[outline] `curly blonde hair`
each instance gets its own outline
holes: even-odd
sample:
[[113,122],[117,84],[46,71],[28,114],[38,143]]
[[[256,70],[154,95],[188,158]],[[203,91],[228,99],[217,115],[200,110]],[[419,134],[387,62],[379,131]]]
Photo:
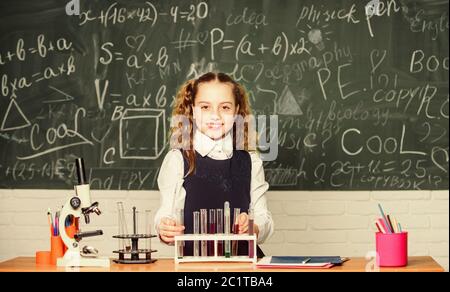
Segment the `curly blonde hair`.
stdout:
[[251,115],[251,111],[249,103],[248,95],[244,87],[236,82],[225,73],[220,73],[208,72],[195,79],[188,80],[181,86],[176,96],[175,104],[172,113],[172,117],[185,117],[189,122],[187,126],[180,122],[172,123],[169,134],[169,139],[178,146],[174,147],[172,142],[170,147],[180,149],[184,157],[188,160],[189,168],[186,177],[195,171],[195,152],[193,144],[194,129],[193,114],[193,109],[196,95],[200,84],[215,81],[231,84],[236,106],[238,106],[238,111],[235,115],[244,118],[243,131],[243,136],[237,136],[236,121],[233,126],[233,149],[242,149],[246,151],[256,151],[256,132],[253,127],[252,123],[247,120]]

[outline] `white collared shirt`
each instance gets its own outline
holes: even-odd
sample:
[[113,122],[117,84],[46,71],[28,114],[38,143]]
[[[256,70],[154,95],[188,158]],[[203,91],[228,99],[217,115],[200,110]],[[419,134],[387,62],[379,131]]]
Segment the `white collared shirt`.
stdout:
[[[184,161],[181,151],[177,149],[171,149],[166,155],[161,166],[158,178],[158,185],[160,192],[160,207],[155,215],[154,221],[155,231],[159,234],[158,227],[161,219],[165,217],[176,219],[176,210],[184,208],[186,192],[183,186],[184,178]],[[259,227],[258,243],[262,243],[272,235],[274,226],[271,214],[267,208],[267,202],[265,194],[268,189],[269,185],[265,180],[262,161],[257,152],[250,152],[252,166],[251,175],[251,203],[254,209],[255,223]],[[194,149],[203,157],[207,156],[213,159],[222,160],[231,158],[233,154],[233,140],[230,133],[220,140],[213,140],[198,130],[194,133]]]
[[213,159],[218,160],[223,160],[231,158],[233,154],[233,142],[231,134],[229,133],[223,138],[219,140],[214,140],[210,138],[206,135],[201,132],[202,131],[197,130],[194,135],[194,149],[203,157],[207,156]]

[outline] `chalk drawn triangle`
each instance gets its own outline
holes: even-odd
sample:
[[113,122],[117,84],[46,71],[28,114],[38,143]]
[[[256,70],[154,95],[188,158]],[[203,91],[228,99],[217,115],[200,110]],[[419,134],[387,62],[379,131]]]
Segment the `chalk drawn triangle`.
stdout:
[[27,127],[31,125],[31,124],[22,111],[16,102],[15,99],[11,99],[11,101],[9,104],[2,122],[0,129],[0,131],[6,131],[15,130]]
[[277,103],[277,110],[278,114],[285,115],[303,115],[303,113],[292,92],[287,85],[283,90]]
[[74,97],[52,86],[50,86],[48,87],[59,93],[63,95],[63,97],[58,99],[52,100],[47,100],[41,102],[43,103],[56,103],[60,102],[71,101],[75,99]]

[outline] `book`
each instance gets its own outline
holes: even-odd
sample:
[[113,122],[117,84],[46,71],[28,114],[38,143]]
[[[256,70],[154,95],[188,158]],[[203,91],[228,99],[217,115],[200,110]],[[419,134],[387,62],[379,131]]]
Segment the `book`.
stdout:
[[262,268],[331,268],[332,266],[342,264],[345,260],[340,257],[336,256],[327,257],[323,256],[271,256],[262,258],[257,264],[257,267]]

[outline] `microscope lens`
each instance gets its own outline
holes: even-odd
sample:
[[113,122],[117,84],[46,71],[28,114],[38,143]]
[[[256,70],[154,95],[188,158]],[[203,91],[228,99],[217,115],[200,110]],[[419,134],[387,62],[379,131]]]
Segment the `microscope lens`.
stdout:
[[77,158],[76,161],[76,167],[78,180],[78,184],[81,185],[86,184],[86,178],[85,173],[84,162],[83,158]]

